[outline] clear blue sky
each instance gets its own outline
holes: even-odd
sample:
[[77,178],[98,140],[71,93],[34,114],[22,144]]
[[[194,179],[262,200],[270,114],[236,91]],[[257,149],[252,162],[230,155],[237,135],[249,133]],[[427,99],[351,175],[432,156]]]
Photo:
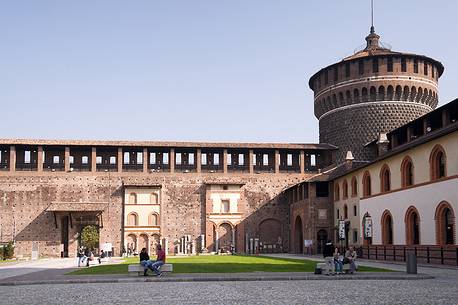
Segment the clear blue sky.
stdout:
[[[370,27],[370,0],[343,1],[339,0],[317,1],[294,0],[194,1],[113,1],[50,1],[0,0],[0,138],[93,139],[279,142],[318,142],[318,122],[313,113],[313,95],[308,86],[308,78],[321,68],[353,53],[354,49],[363,44]],[[446,71],[440,80],[440,105],[458,97],[458,24],[456,20],[458,1],[398,0],[376,0],[375,25],[384,42],[391,44],[394,50],[423,54],[442,61]]]

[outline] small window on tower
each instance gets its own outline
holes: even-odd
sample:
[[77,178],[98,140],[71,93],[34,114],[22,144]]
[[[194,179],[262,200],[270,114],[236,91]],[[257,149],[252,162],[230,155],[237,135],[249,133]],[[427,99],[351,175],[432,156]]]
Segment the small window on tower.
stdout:
[[293,157],[292,154],[287,154],[287,166],[292,166],[293,161]]
[[267,166],[269,165],[268,154],[263,154],[263,166]]
[[407,70],[406,60],[405,58],[401,58],[401,70],[402,72],[406,72]]
[[201,165],[207,165],[207,154],[205,153],[204,152],[201,156]]
[[387,72],[393,72],[393,60],[390,56],[387,60]]
[[239,154],[238,157],[238,164],[240,165],[244,165],[244,156],[243,154]]
[[232,165],[232,155],[231,154],[227,154],[227,165]]
[[188,164],[190,165],[194,165],[194,153],[189,153],[188,158]]
[[418,60],[416,59],[414,59],[414,73],[418,73]]
[[373,73],[378,73],[379,71],[379,67],[378,58],[374,58],[372,61],[373,69]]
[[364,60],[360,60],[358,63],[358,67],[359,73],[360,75],[364,74]]

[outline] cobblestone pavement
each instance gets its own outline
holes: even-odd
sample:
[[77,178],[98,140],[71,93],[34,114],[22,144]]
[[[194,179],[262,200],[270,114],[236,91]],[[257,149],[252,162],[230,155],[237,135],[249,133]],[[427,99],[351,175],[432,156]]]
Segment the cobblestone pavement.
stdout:
[[286,281],[264,282],[241,282],[147,283],[103,284],[67,284],[0,287],[0,304],[124,304],[297,304],[444,304],[453,304],[458,298],[458,286],[456,282],[450,283],[434,280],[394,281],[349,281]]

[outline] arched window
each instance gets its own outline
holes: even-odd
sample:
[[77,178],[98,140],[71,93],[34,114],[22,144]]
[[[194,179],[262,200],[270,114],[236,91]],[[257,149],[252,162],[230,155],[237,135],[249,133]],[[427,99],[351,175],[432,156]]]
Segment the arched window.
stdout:
[[381,101],[385,101],[385,90],[384,86],[380,86],[378,90],[378,100]]
[[344,208],[344,219],[348,219],[348,207],[345,203]]
[[364,87],[362,90],[362,102],[368,102],[368,89]]
[[436,226],[436,240],[438,245],[455,245],[455,219],[454,212],[450,204],[444,201],[439,204],[436,210],[435,216]]
[[356,197],[358,192],[357,187],[357,180],[355,176],[354,176],[351,181],[352,197]]
[[339,185],[340,184],[336,183],[334,193],[334,197],[335,201],[339,201],[340,199],[340,190]]
[[343,199],[349,198],[348,197],[348,187],[347,180],[344,180],[342,187],[343,189],[343,196],[342,194]]
[[150,198],[150,203],[153,204],[158,204],[159,202],[158,198],[158,194],[156,193],[151,193]]
[[127,219],[127,226],[138,226],[138,215],[136,213],[132,212],[133,213],[128,214]]
[[430,172],[431,180],[436,180],[442,178],[446,176],[446,157],[444,149],[440,145],[436,145],[433,149],[430,156]]
[[135,193],[130,193],[129,196],[129,204],[137,204],[137,194]]
[[385,245],[392,245],[393,243],[393,219],[391,213],[387,210],[386,209],[382,215],[381,221],[382,235],[382,244]]
[[386,165],[383,165],[381,170],[380,173],[380,183],[381,181],[380,188],[381,193],[390,191],[390,171],[388,165],[384,164]]
[[366,197],[371,196],[371,179],[370,175],[368,171],[366,171],[363,176],[363,182],[362,180],[363,186],[363,197]]
[[403,160],[401,164],[401,183],[402,187],[408,187],[413,185],[414,184],[413,167],[413,163],[410,157],[408,156],[403,159]]
[[158,226],[159,224],[159,218],[157,213],[151,213],[150,215],[149,213],[148,220],[148,225],[151,226]]
[[394,91],[393,86],[389,85],[387,88],[387,100],[389,101],[393,100],[394,95]]
[[413,245],[420,244],[420,217],[418,212],[416,208],[412,206],[410,207],[409,207],[406,213],[405,219],[406,229],[406,244],[409,245]]

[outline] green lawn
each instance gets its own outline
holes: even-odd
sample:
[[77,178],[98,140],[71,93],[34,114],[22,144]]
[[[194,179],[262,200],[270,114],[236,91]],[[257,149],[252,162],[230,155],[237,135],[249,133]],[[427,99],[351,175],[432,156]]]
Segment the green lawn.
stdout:
[[[179,257],[181,258],[168,257],[167,262],[173,264],[174,273],[229,273],[252,272],[313,272],[316,265],[316,261],[280,258],[276,258],[257,256],[236,256],[207,255],[203,256]],[[85,275],[108,274],[126,274],[128,264],[133,264],[138,263],[138,258],[128,258],[122,263],[114,265],[104,265],[81,269],[68,273],[71,275]],[[385,272],[390,270],[374,268],[360,266],[358,271]]]

